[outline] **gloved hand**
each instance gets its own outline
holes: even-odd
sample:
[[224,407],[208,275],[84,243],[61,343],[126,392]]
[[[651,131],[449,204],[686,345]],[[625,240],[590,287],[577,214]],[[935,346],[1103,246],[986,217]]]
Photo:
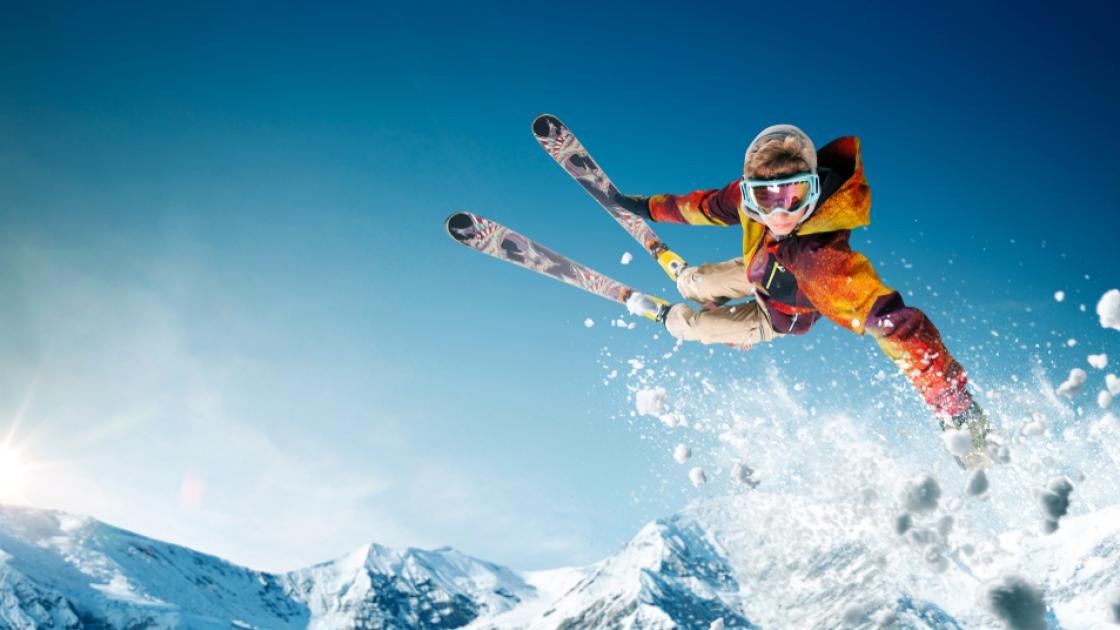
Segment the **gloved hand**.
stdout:
[[623,195],[619,194],[614,200],[615,203],[624,209],[646,220],[652,220],[649,204],[649,198],[639,195]]

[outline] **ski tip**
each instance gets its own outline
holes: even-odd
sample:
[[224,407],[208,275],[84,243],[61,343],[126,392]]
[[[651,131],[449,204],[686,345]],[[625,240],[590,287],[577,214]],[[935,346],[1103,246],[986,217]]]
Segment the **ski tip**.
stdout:
[[475,218],[470,213],[461,211],[454,213],[447,218],[445,222],[445,227],[448,234],[457,241],[467,241],[472,237],[475,231]]
[[552,129],[564,127],[563,123],[555,116],[551,114],[544,113],[537,116],[533,121],[531,128],[535,136],[540,137],[547,137],[552,135]]

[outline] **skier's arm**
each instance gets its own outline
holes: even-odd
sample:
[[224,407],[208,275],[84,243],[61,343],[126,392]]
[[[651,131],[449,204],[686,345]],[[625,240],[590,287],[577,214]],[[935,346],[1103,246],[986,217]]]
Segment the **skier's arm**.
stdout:
[[656,195],[649,198],[648,202],[650,217],[653,221],[682,223],[694,225],[712,225],[721,226],[736,225],[740,223],[739,208],[741,201],[740,180],[736,180],[721,189],[701,190],[685,195]]
[[966,410],[972,402],[964,370],[953,358],[944,345],[937,329],[922,311],[905,305],[899,293],[883,284],[866,257],[849,249],[847,230],[805,238],[806,245],[793,253],[787,263],[797,278],[799,287],[819,311],[835,323],[856,333],[871,335],[885,354],[900,367],[927,402],[939,413],[954,416]]

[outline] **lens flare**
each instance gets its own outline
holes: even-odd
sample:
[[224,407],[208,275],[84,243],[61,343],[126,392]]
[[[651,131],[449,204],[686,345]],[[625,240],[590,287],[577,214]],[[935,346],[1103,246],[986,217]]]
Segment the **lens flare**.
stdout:
[[23,481],[26,473],[26,466],[18,452],[6,445],[0,445],[0,503],[22,502]]

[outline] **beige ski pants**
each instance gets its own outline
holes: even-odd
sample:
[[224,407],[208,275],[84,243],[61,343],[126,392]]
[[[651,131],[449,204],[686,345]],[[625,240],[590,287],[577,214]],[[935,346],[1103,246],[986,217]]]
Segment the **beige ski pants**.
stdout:
[[[680,340],[697,341],[706,344],[722,343],[748,347],[761,342],[768,342],[782,334],[775,331],[764,307],[756,299],[709,310],[697,310],[686,304],[674,304],[666,316],[665,324],[669,333]],[[678,287],[683,297],[702,304],[722,300],[734,300],[752,295],[754,290],[747,277],[742,257],[721,263],[707,264],[687,269],[678,282]]]

